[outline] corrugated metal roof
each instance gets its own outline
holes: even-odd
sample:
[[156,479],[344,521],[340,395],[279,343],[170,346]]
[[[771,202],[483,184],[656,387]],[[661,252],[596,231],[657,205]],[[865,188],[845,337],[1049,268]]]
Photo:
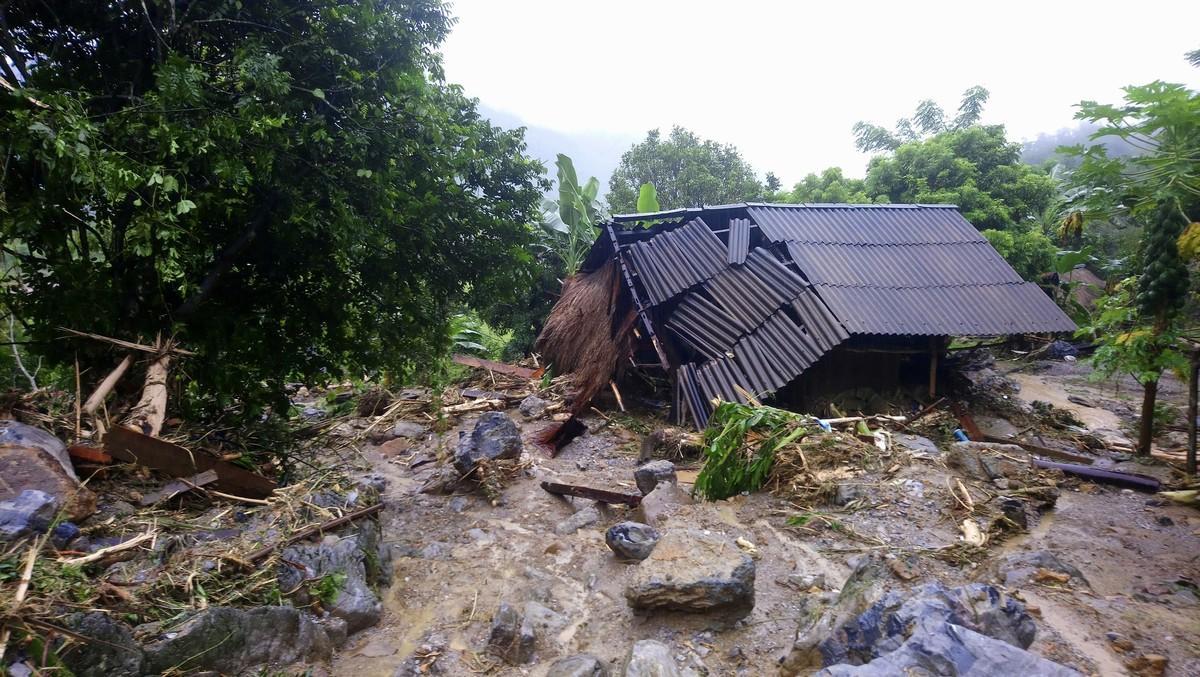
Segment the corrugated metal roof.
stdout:
[[696,218],[681,227],[661,233],[648,240],[634,243],[628,247],[631,264],[647,292],[651,305],[657,305],[670,299],[689,288],[708,279],[727,268],[727,252],[725,246],[701,218]]
[[744,263],[749,249],[751,222],[747,219],[735,218],[730,220],[728,239],[728,263],[732,265],[740,265]]
[[1011,283],[1017,284],[1024,282],[991,245],[984,241],[886,246],[787,242],[787,249],[792,259],[810,282],[821,285],[914,288]]
[[940,244],[952,242],[986,242],[985,238],[951,206],[913,205],[749,205],[746,211],[767,238],[775,242],[810,242],[871,245],[918,244]]
[[816,287],[820,296],[851,333],[858,334],[956,336],[982,336],[1039,332],[1073,332],[1076,326],[1035,283],[1008,284],[910,289],[822,286]]

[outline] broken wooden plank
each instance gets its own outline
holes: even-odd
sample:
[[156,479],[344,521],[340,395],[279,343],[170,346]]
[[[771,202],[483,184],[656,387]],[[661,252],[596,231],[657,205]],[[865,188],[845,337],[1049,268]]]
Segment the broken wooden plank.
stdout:
[[464,398],[475,399],[510,400],[518,400],[523,399],[526,395],[512,395],[502,392],[482,390],[475,388],[465,388],[460,391],[460,395]]
[[1095,461],[1090,457],[1065,451],[1003,437],[984,434],[982,440],[988,442],[1002,444],[1011,444],[1019,446],[1031,453],[1070,462],[1090,465]]
[[451,357],[453,362],[460,365],[489,370],[498,373],[529,379],[538,378],[537,372],[542,370],[535,370],[527,368],[461,354],[455,354]]
[[112,456],[107,453],[102,449],[81,444],[77,444],[68,447],[68,454],[70,458],[76,461],[91,463],[111,464],[113,460]]
[[208,470],[191,477],[170,482],[157,491],[145,495],[139,502],[141,506],[148,507],[175,497],[188,491],[214,483],[219,479],[217,473],[213,470]]
[[632,507],[638,507],[643,497],[637,494],[629,494],[581,486],[556,483],[543,481],[540,486],[549,493],[562,496],[570,496],[593,500],[608,504],[622,504]]
[[276,483],[260,475],[200,453],[194,453],[184,447],[125,428],[117,426],[104,435],[104,447],[113,458],[123,462],[136,463],[164,472],[174,477],[188,477],[212,469],[219,475],[214,487],[234,494],[260,498],[271,495],[276,487]]
[[83,407],[83,411],[90,415],[94,415],[100,405],[112,390],[127,370],[132,364],[132,356],[127,354],[97,387],[95,391],[90,395]]
[[1060,463],[1038,459],[1034,459],[1034,465],[1039,468],[1060,470],[1065,473],[1100,483],[1111,484],[1149,493],[1155,493],[1161,490],[1162,486],[1158,479],[1145,475],[1103,469],[1074,464]]

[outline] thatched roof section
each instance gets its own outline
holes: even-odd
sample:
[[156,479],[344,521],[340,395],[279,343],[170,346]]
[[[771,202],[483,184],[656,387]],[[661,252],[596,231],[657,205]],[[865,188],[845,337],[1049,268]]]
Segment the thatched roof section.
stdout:
[[557,373],[571,373],[575,374],[571,410],[577,413],[609,382],[620,361],[631,349],[632,329],[636,315],[628,302],[622,302],[627,294],[620,282],[616,262],[609,260],[594,271],[575,275],[565,282],[561,297],[552,310],[536,342],[536,348]]

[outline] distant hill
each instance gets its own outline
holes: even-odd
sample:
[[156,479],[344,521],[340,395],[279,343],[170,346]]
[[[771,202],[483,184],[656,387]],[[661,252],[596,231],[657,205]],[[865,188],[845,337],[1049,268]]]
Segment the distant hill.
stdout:
[[509,129],[523,126],[527,127],[526,138],[529,153],[546,164],[548,176],[553,180],[556,155],[561,152],[571,157],[581,181],[593,175],[600,181],[602,195],[607,192],[609,178],[619,163],[621,155],[641,138],[637,135],[610,134],[591,132],[568,134],[542,127],[526,125],[518,116],[489,107],[481,102],[479,109],[481,114],[492,121],[493,125]]
[[1059,146],[1090,145],[1101,143],[1106,147],[1111,157],[1122,157],[1136,154],[1137,149],[1124,141],[1115,138],[1093,141],[1088,137],[1099,128],[1094,123],[1082,122],[1074,127],[1064,128],[1054,132],[1041,133],[1034,139],[1023,143],[1021,161],[1038,166],[1048,160],[1064,161],[1063,163],[1069,167],[1077,164],[1076,160],[1065,161],[1056,151]]

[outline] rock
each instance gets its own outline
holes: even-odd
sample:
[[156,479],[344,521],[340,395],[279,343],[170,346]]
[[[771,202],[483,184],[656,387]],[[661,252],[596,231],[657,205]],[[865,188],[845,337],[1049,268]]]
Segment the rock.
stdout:
[[54,497],[68,519],[78,522],[96,512],[96,496],[86,487],[81,486],[72,466],[65,445],[54,436],[38,428],[10,420],[0,421],[0,476],[5,479],[0,485],[0,502],[15,499],[25,490],[37,490]]
[[926,437],[907,434],[894,435],[894,442],[904,448],[911,456],[919,458],[935,458],[940,457],[942,452],[935,442]]
[[543,416],[549,403],[545,400],[531,393],[520,402],[518,409],[522,416],[532,419],[539,418]]
[[607,677],[608,673],[606,666],[596,657],[590,654],[578,654],[572,656],[561,658],[550,665],[545,677]]
[[626,521],[617,524],[609,528],[606,533],[605,540],[608,546],[619,558],[627,560],[644,560],[651,554],[659,539],[659,534],[653,527],[638,522]]
[[1005,522],[1005,526],[1013,527],[1024,532],[1028,527],[1028,519],[1025,507],[1025,503],[1020,499],[1013,497],[1001,496],[999,502],[1002,515]]
[[[324,600],[326,608],[332,616],[345,620],[347,633],[352,634],[378,623],[382,613],[382,604],[371,586],[385,585],[390,573],[390,566],[385,564],[390,558],[390,550],[381,547],[378,532],[378,524],[373,520],[367,520],[357,526],[358,530],[353,536],[341,538],[333,542],[314,545],[294,545],[284,549],[280,557],[289,564],[280,563],[278,571],[278,580],[281,590],[299,589],[296,594],[301,604],[309,602],[311,586],[303,586],[303,581],[330,577],[336,591],[332,601]],[[302,571],[292,564],[304,566]]]
[[158,674],[166,671],[187,672],[214,670],[229,674],[239,674],[251,667],[266,664],[287,664],[299,661],[312,662],[327,660],[332,653],[333,645],[325,629],[310,615],[292,607],[270,606],[245,610],[226,607],[212,607],[197,614],[167,634],[144,647],[146,659],[144,674]]
[[76,677],[139,677],[144,674],[145,655],[133,637],[130,627],[102,612],[73,613],[65,619],[64,625],[70,629],[97,642],[75,642],[57,655]]
[[674,514],[683,506],[691,505],[693,501],[689,495],[675,483],[668,482],[660,484],[652,491],[644,496],[639,505],[638,510],[641,514],[642,522],[657,528],[662,526]]
[[532,659],[535,637],[531,627],[524,624],[520,615],[516,610],[508,604],[502,602],[493,617],[492,626],[488,642],[489,651],[511,665],[518,665],[526,663]]
[[571,622],[569,618],[536,601],[529,601],[525,603],[521,626],[521,636],[533,636],[535,645],[550,643],[558,645],[558,636]]
[[569,517],[558,524],[554,530],[557,535],[570,535],[582,528],[593,525],[599,522],[601,518],[599,510],[592,504],[579,510]]
[[1039,569],[1067,575],[1078,583],[1087,586],[1088,582],[1080,570],[1073,566],[1060,560],[1056,553],[1046,550],[1010,554],[997,561],[992,567],[990,572],[992,579],[1001,583],[1007,588],[1013,589],[1025,585],[1035,577]]
[[427,426],[417,422],[401,420],[394,424],[388,434],[393,438],[404,438],[414,440],[423,438],[428,431]]
[[1023,467],[1002,457],[994,456],[992,452],[997,452],[1018,458],[1025,458],[1029,454],[1020,446],[1008,444],[997,444],[973,441],[953,443],[947,455],[947,465],[957,469],[973,479],[990,482],[998,478],[1006,478],[1011,481],[1021,475]]
[[1078,357],[1078,349],[1070,343],[1060,339],[1054,341],[1045,348],[1043,355],[1049,359],[1062,359],[1068,356],[1074,357]]
[[651,554],[638,568],[625,592],[628,603],[635,609],[662,609],[699,612],[721,610],[749,611],[754,605],[755,564],[751,557],[742,552],[732,540],[726,537],[695,530],[672,530],[662,536]]
[[949,589],[940,583],[930,583],[906,592],[892,591],[839,627],[817,645],[823,670],[814,674],[826,676],[841,675],[883,676],[901,674],[916,674],[982,677],[995,674],[1018,674],[1056,676],[1076,675],[1073,671],[1025,651],[1035,638],[1036,627],[1032,618],[1021,603],[988,585],[975,584]]
[[461,434],[458,446],[454,456],[454,465],[463,476],[470,473],[481,460],[514,459],[520,456],[523,446],[519,430],[514,422],[502,412],[486,412],[480,416],[471,434]]
[[677,477],[674,464],[665,460],[657,460],[644,463],[636,469],[634,475],[636,485],[643,495],[649,494],[659,484],[664,482],[677,483]]
[[865,500],[869,498],[869,493],[864,485],[859,483],[851,482],[846,482],[838,485],[833,499],[833,503],[838,506],[843,507],[860,500]]
[[625,671],[625,677],[697,677],[702,674],[707,674],[706,670],[702,672],[693,669],[689,666],[681,667],[676,664],[670,647],[660,642],[652,640],[642,640],[635,643],[631,649]]
[[72,522],[64,521],[56,525],[52,533],[51,540],[53,546],[59,550],[67,549],[68,545],[80,536],[81,532],[80,528]]
[[58,510],[58,502],[56,498],[40,490],[27,489],[9,500],[0,501],[0,541],[17,539],[33,533],[41,534],[48,531]]
[[897,675],[932,675],[948,677],[992,677],[996,675],[1020,675],[1034,677],[1081,677],[1078,672],[1002,641],[991,638],[958,625],[943,621],[918,621],[918,626],[900,647],[863,665],[840,664],[828,667],[815,673],[818,677],[893,677]]

